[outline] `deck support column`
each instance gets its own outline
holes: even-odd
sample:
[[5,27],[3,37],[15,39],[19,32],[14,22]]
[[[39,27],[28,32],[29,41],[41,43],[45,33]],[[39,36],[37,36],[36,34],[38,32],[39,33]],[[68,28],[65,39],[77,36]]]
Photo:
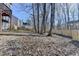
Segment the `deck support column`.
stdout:
[[0,10],[0,32],[2,32],[2,14]]

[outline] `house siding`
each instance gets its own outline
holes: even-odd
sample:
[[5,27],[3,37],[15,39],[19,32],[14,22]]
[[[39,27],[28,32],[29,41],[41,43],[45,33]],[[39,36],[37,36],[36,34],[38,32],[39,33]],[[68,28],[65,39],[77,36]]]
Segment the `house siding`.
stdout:
[[[5,4],[4,3],[0,3],[0,31],[3,31],[1,30],[8,28],[6,29],[11,28],[11,18],[12,12],[10,8]],[[3,19],[4,15],[6,18],[6,19]],[[4,21],[7,21],[7,18],[8,20],[8,23]],[[8,18],[8,17],[9,17],[10,18]],[[6,25],[6,26],[5,27],[5,25]],[[4,27],[4,28],[3,29],[3,27]]]

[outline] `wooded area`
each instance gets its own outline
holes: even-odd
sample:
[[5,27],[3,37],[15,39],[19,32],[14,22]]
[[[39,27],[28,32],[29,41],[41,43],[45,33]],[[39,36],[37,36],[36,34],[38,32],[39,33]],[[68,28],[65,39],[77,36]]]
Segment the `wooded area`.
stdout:
[[[6,56],[4,55],[15,56],[19,56],[17,55],[22,56],[70,56],[72,55],[79,56],[79,4],[77,3],[12,3],[11,7],[12,6],[16,8],[12,8],[12,14],[16,14],[13,16],[12,17],[12,22],[13,28],[9,31],[4,32],[0,32],[0,55]],[[16,15],[20,15],[18,17],[14,16]],[[5,20],[8,18],[4,17]],[[21,18],[22,20],[19,19],[19,22],[18,19],[19,18]],[[0,23],[1,25],[4,23]],[[19,23],[18,25],[17,20]],[[4,25],[6,25],[5,22]],[[3,15],[0,16],[2,18],[1,16]],[[26,22],[23,22],[24,21]]]

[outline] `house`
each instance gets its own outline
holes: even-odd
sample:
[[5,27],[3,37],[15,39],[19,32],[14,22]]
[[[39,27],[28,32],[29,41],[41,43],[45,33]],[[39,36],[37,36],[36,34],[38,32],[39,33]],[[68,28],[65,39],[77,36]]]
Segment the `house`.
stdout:
[[17,30],[18,26],[18,18],[16,16],[12,15],[11,24],[11,28]]
[[73,21],[67,22],[68,26],[70,27],[70,29],[74,30],[76,30],[74,29],[79,30],[79,20],[77,20]]
[[7,3],[0,3],[0,31],[6,31],[10,29],[11,27],[11,20],[12,10],[10,8],[11,4]]
[[18,28],[22,28],[23,26],[23,21],[19,19],[18,20]]
[[23,21],[16,17],[17,16],[12,15],[11,26],[11,28],[17,30],[18,28],[22,28],[23,26]]
[[23,28],[28,29],[32,29],[32,25],[28,22],[23,22]]

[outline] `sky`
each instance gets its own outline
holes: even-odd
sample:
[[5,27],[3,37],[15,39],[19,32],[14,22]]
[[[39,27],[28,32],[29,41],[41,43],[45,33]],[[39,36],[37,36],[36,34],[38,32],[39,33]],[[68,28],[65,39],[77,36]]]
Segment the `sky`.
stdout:
[[[23,3],[19,4],[21,3],[17,4],[19,3],[14,3],[14,5],[13,3],[11,8],[12,10],[12,14],[17,17],[21,20],[23,20],[23,22],[27,22],[25,21],[28,20],[30,17],[30,13],[33,11],[30,11],[30,8],[29,10],[31,4],[27,4],[28,7],[29,6],[27,9],[26,6],[26,4]],[[78,11],[77,8],[77,4],[69,4],[71,5],[70,8],[70,12],[76,11],[74,12],[74,16],[75,20],[78,20],[78,13],[77,15]],[[71,18],[73,18],[72,14],[70,13],[69,13],[70,17],[70,20],[74,20]],[[26,9],[26,11],[25,13],[24,9]],[[73,9],[73,7],[74,7],[74,8]],[[61,13],[62,15],[62,12]],[[56,18],[57,18],[57,17],[56,16]],[[62,20],[62,17],[61,18]],[[57,20],[56,19],[56,21],[57,21]]]
[[[23,20],[23,22],[26,22],[27,18],[28,20],[30,16],[30,11],[28,11],[28,13],[24,11],[23,7],[24,9],[24,3],[23,6],[19,6],[22,4],[14,3],[13,3],[11,7],[12,11],[12,14],[21,20]],[[26,10],[28,10],[27,8]]]

